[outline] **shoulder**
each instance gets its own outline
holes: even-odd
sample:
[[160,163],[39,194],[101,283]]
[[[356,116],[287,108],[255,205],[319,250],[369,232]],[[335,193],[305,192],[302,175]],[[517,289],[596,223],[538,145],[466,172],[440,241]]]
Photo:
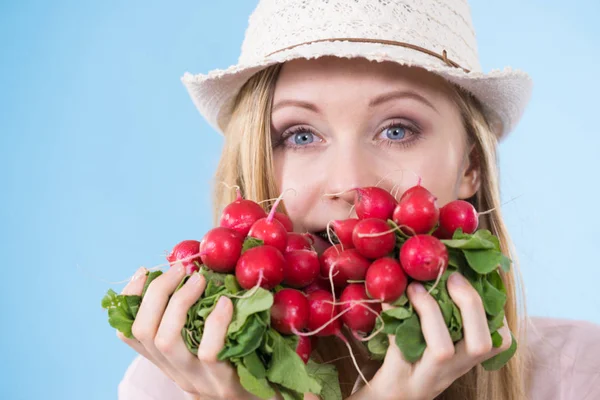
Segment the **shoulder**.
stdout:
[[531,399],[593,399],[600,398],[600,325],[586,321],[552,318],[531,317],[526,325],[527,347],[529,358],[529,368],[531,380]]
[[187,398],[184,392],[157,367],[152,363],[142,356],[138,355],[132,362],[127,369],[118,387],[118,396],[119,400],[161,400],[167,398],[173,400],[186,400]]

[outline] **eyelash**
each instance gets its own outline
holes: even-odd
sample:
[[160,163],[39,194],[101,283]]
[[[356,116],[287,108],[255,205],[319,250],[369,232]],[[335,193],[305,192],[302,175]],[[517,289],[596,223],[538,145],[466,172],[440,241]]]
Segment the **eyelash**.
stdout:
[[[407,148],[416,141],[422,138],[421,130],[417,126],[403,122],[397,121],[392,121],[379,130],[378,135],[386,131],[387,129],[400,127],[408,132],[409,138],[407,139],[397,141],[381,139],[378,140],[379,144],[389,148],[397,146],[404,148]],[[298,126],[288,130],[281,134],[280,139],[273,143],[273,147],[276,148],[284,146],[292,150],[306,149],[314,146],[308,145],[303,146],[286,144],[288,139],[298,133],[309,133],[317,137],[318,137],[315,131],[307,127]]]

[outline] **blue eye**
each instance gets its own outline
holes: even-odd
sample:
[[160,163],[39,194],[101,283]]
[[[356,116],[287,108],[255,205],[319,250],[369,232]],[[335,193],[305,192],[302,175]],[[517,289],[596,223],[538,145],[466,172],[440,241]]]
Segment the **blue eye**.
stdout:
[[293,142],[295,145],[300,146],[307,145],[313,143],[315,139],[313,133],[305,131],[303,131],[292,134],[290,138]]
[[406,128],[402,127],[402,126],[397,125],[385,129],[385,134],[388,139],[393,140],[401,140],[405,138],[406,134]]

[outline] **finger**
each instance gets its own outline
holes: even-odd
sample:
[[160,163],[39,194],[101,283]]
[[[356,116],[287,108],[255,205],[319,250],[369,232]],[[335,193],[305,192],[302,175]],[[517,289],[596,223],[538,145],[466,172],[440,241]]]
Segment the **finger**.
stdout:
[[[215,308],[209,315],[206,322],[202,339],[198,351],[198,358],[202,363],[204,370],[210,375],[213,385],[214,391],[223,398],[234,398],[246,392],[240,384],[235,371],[229,363],[218,360],[218,354],[224,346],[228,328],[233,315],[233,305],[230,299],[222,295],[219,299]],[[237,384],[233,385],[229,382],[238,382]],[[224,382],[228,382],[225,386]]]
[[126,295],[141,295],[147,276],[146,274],[147,272],[146,268],[140,267],[135,273],[131,279],[123,289],[121,294]]
[[198,352],[198,357],[202,362],[209,363],[213,363],[218,361],[217,355],[224,345],[228,327],[233,315],[233,305],[230,299],[225,296],[221,296],[217,302],[215,309],[211,312],[207,318],[203,335]]
[[455,273],[450,276],[447,286],[449,293],[453,300],[459,308],[463,322],[463,327],[464,337],[463,342],[460,346],[460,363],[468,368],[480,363],[482,358],[489,354],[492,350],[492,340],[489,330],[488,323],[482,299],[478,293],[468,281],[460,273]]
[[[428,370],[434,366],[439,366],[447,363],[454,357],[455,351],[454,346],[439,306],[437,302],[426,290],[420,283],[412,283],[408,289],[408,297],[419,317],[423,334],[427,347],[423,355],[422,363],[427,365]],[[431,375],[431,371],[426,372]]]
[[181,281],[184,276],[184,269],[181,263],[177,263],[166,272],[154,280],[148,287],[139,309],[135,320],[132,329],[134,336],[143,343],[145,347],[149,350],[149,346],[154,347],[153,344],[158,327],[163,316],[169,298]]
[[157,331],[164,314],[168,300],[171,295],[175,290],[185,275],[184,269],[181,263],[176,263],[166,272],[151,282],[147,289],[132,327],[132,332],[134,336],[143,346],[145,350],[150,356],[155,364],[173,380],[184,390],[192,393],[195,389],[171,364],[156,347],[154,343]]
[[205,288],[206,282],[203,276],[198,273],[194,273],[182,287],[171,297],[157,332],[155,340],[155,346],[172,366],[176,369],[182,371],[182,374],[188,378],[188,371],[198,376],[196,369],[200,364],[196,358],[188,349],[182,338],[182,330],[184,327],[190,307],[198,300]]
[[[140,267],[134,274],[131,279],[128,283],[123,289],[121,293],[123,295],[141,295],[147,276],[146,274],[147,272],[146,268]],[[117,337],[131,347],[136,351],[147,359],[152,360],[152,358],[141,343],[135,338],[128,338],[121,332],[117,330]]]

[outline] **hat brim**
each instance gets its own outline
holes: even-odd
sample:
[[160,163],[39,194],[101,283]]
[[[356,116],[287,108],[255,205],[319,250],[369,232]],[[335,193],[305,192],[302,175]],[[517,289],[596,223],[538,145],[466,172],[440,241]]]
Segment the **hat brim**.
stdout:
[[241,63],[222,70],[214,70],[206,74],[193,75],[186,72],[181,79],[198,110],[211,126],[219,132],[223,133],[231,115],[234,100],[240,89],[252,75],[272,65],[302,58],[309,59],[330,56],[349,58],[363,58],[377,62],[389,61],[408,66],[419,67],[439,75],[470,92],[483,104],[485,113],[493,127],[498,139],[502,139],[517,126],[530,99],[532,90],[532,80],[527,73],[507,67],[502,70],[494,70],[488,73],[471,71],[467,73],[462,69],[448,66],[435,57],[409,48],[375,43],[337,42],[318,42],[300,46],[279,52],[254,63]]

